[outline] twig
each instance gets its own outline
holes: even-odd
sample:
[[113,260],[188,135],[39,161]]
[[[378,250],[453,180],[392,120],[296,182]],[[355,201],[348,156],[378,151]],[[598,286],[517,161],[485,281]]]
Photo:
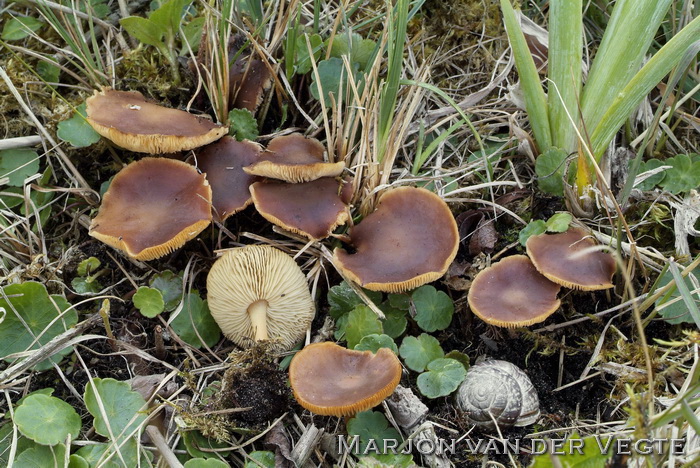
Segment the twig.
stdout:
[[164,461],[167,463],[170,468],[183,468],[183,466],[178,459],[167,443],[160,430],[155,425],[148,425],[145,431],[148,435]]
[[0,150],[5,150],[10,149],[27,147],[34,146],[41,143],[42,139],[38,134],[33,136],[21,137],[9,138],[0,140]]

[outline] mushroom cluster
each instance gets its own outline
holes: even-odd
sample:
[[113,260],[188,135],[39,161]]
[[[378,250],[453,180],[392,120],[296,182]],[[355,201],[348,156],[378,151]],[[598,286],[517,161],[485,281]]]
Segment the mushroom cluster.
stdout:
[[468,294],[468,302],[471,309],[476,315],[489,324],[505,327],[526,326],[544,321],[560,307],[560,301],[557,296],[561,286],[574,289],[590,291],[611,288],[616,265],[612,255],[602,252],[584,230],[571,227],[567,232],[556,234],[542,234],[530,237],[526,244],[528,256],[518,255],[508,257],[483,270],[474,278]]

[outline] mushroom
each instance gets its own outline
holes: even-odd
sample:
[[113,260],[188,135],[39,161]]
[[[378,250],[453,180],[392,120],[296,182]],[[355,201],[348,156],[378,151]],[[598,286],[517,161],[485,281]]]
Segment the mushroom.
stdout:
[[267,65],[261,60],[246,55],[238,58],[229,69],[229,87],[230,91],[229,108],[242,108],[254,113],[262,101],[264,93],[271,87],[273,80],[271,73]]
[[525,255],[514,255],[505,258],[478,273],[472,283],[468,293],[468,303],[473,313],[486,322],[493,325],[504,327],[526,326],[543,321],[558,309],[560,305],[560,301],[557,296],[561,286],[550,281],[538,272],[530,260]]
[[213,194],[214,218],[221,222],[225,221],[228,217],[244,209],[252,203],[249,186],[259,179],[244,172],[243,168],[257,160],[262,150],[258,144],[250,141],[237,142],[234,138],[226,136],[218,141],[201,149],[196,156],[196,163],[200,170],[206,174],[207,179],[211,185]]
[[330,342],[309,344],[294,356],[289,366],[289,378],[294,396],[301,406],[316,414],[338,416],[348,416],[373,407],[392,394],[401,379],[401,365],[395,354],[387,348],[381,348],[374,354],[370,351],[362,351],[350,350]]
[[283,180],[292,183],[308,182],[323,177],[335,177],[342,173],[345,166],[345,162],[328,163],[323,161],[324,147],[318,140],[311,138],[305,138],[302,134],[295,133],[274,138],[267,146],[266,152],[262,154],[258,162],[243,169],[249,174]]
[[609,254],[596,249],[596,244],[583,229],[571,228],[566,232],[557,234],[542,234],[530,237],[526,244],[527,253],[538,271],[552,281],[556,283],[569,288],[587,291],[605,289],[613,287],[612,278],[616,270],[616,264],[614,258]]
[[457,225],[446,203],[434,193],[422,188],[401,187],[385,192],[380,198],[377,209],[356,226],[350,229],[350,238],[356,250],[353,255],[338,247],[334,252],[334,264],[346,277],[370,290],[390,292],[401,292],[438,279],[443,275],[457,254],[459,239]]
[[138,260],[151,260],[167,254],[178,248],[204,230],[211,223],[211,189],[205,177],[192,166],[181,161],[171,159],[147,157],[128,165],[115,176],[103,198],[100,208],[89,229],[90,235]]
[[281,351],[289,350],[303,337],[313,318],[315,309],[304,275],[292,257],[274,247],[261,245],[254,245],[229,250],[214,263],[207,278],[207,294],[209,309],[225,336],[240,346],[248,347],[258,341],[271,339],[277,342]]
[[86,102],[87,121],[99,134],[125,149],[137,152],[154,154],[175,152],[193,149],[212,142],[227,134],[228,128],[214,123],[207,119],[180,110],[163,107],[147,101],[141,93],[133,91],[117,91],[105,87],[102,91],[96,91]]
[[333,178],[322,178],[310,182],[294,184],[275,182],[266,183],[256,182],[250,186],[250,192],[258,212],[269,221],[283,228],[304,236],[312,240],[318,240],[329,236],[336,227],[345,223],[350,217],[348,208],[339,195],[341,189],[338,181]]

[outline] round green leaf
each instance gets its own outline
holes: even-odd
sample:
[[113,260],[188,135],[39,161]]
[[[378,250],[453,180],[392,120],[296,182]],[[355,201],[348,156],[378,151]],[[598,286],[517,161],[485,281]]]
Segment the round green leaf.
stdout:
[[221,331],[217,323],[212,317],[206,302],[202,300],[196,291],[185,296],[183,304],[183,308],[175,318],[169,323],[173,329],[182,340],[194,347],[201,348],[203,345],[201,339],[207,346],[211,347],[219,341],[221,335]]
[[[4,358],[9,355],[14,353],[36,349],[42,346],[77,323],[77,312],[73,309],[63,313],[71,306],[62,296],[49,296],[45,287],[42,283],[28,281],[20,284],[15,284],[3,287],[5,297],[0,297],[0,347],[0,358]],[[37,370],[45,370],[51,367],[53,362],[59,362],[62,357],[72,351],[72,347],[67,347],[55,353],[56,354],[33,367]]]
[[57,134],[59,138],[70,143],[73,147],[86,147],[91,145],[100,140],[100,135],[90,126],[85,117],[86,113],[85,106],[85,102],[77,108],[75,113],[71,118],[58,123],[58,127]]
[[441,359],[437,359],[429,363],[427,367],[428,371],[418,376],[417,383],[418,387],[422,394],[430,398],[436,398],[448,395],[457,389],[460,384],[466,377],[466,370],[461,363],[453,359],[445,358]]
[[380,310],[384,313],[386,318],[381,321],[384,333],[389,336],[395,339],[402,335],[406,329],[407,325],[407,317],[406,319],[407,309],[401,309],[391,306],[386,302],[379,306]]
[[697,189],[700,184],[700,161],[693,161],[689,155],[685,154],[680,154],[672,158],[666,159],[665,164],[673,166],[667,170],[665,176],[660,184],[663,188],[673,194],[678,194],[682,192],[686,192],[692,189]]
[[[211,458],[207,459],[203,458],[194,458],[189,460],[184,464],[184,468],[228,468],[231,466],[225,462],[215,458]],[[273,455],[273,464],[274,462],[274,453]],[[248,466],[247,464],[244,466]]]
[[[347,282],[343,281],[338,285],[332,287],[329,291],[327,297],[330,308],[329,313],[333,319],[337,319],[353,310],[357,305],[364,305],[362,299],[358,296]],[[382,296],[381,292],[372,291],[368,290],[364,290],[368,297],[373,303],[378,304],[381,300]]]
[[212,438],[208,438],[201,434],[201,432],[196,430],[182,431],[182,437],[187,451],[191,456],[196,457],[209,459],[210,458],[227,457],[230,452],[222,449],[230,446],[230,444],[219,442]]
[[408,336],[404,338],[399,349],[400,356],[404,359],[406,366],[417,372],[422,372],[431,361],[444,357],[444,352],[441,347],[439,341],[435,338],[424,333],[418,337]]
[[384,347],[392,350],[396,354],[398,354],[398,349],[392,338],[385,334],[371,334],[363,337],[359,343],[353,348],[356,350],[363,351],[368,350],[376,353],[379,349]]
[[388,295],[388,301],[391,307],[405,311],[408,311],[410,307],[410,303],[411,297],[407,294],[402,294],[394,293]]
[[229,113],[229,135],[235,137],[237,141],[242,141],[246,139],[251,140],[257,139],[258,135],[258,124],[253,114],[248,109],[232,109]]
[[347,431],[349,436],[353,436],[358,435],[360,440],[360,453],[364,451],[369,441],[373,440],[378,448],[384,446],[382,441],[386,439],[401,440],[399,433],[394,428],[390,428],[386,417],[380,412],[369,411],[359,412],[355,417],[349,420],[347,426]]
[[76,454],[72,454],[69,458],[69,463],[68,468],[90,468],[90,466],[88,462],[82,457]]
[[561,233],[567,231],[572,220],[573,219],[571,214],[566,212],[561,212],[553,215],[546,223],[546,230],[549,232]]
[[144,286],[139,288],[133,298],[134,305],[145,317],[152,318],[163,312],[165,306],[163,297],[161,292],[157,289]]
[[182,276],[169,270],[165,270],[151,278],[149,285],[153,288],[157,289],[160,291],[164,301],[164,306],[166,311],[172,311],[177,307],[182,297],[183,288],[182,285]]
[[[110,437],[110,428],[112,433],[116,438],[121,434],[126,435],[136,431],[137,427],[145,421],[147,415],[145,413],[146,402],[139,393],[131,390],[128,383],[109,378],[105,379],[93,378],[85,387],[84,399],[86,407],[94,418],[94,426],[97,433],[106,437]],[[99,395],[105,413],[101,411],[97,399]]]
[[[642,181],[636,184],[634,188],[644,191],[648,191],[653,189],[665,178],[665,169],[646,178]],[[648,171],[651,171],[665,165],[663,162],[655,158],[641,163],[638,172],[638,176]]]
[[373,334],[380,334],[383,332],[382,325],[376,314],[368,306],[360,305],[351,311],[348,315],[347,323],[345,332],[348,348],[354,348],[365,336]]
[[49,446],[36,445],[27,449],[20,453],[14,461],[13,468],[40,468],[64,466],[65,452],[65,444],[59,444],[61,445]]
[[65,440],[69,433],[74,440],[78,435],[81,427],[81,419],[73,407],[67,403],[55,397],[40,394],[36,394],[26,398],[22,405],[17,408],[14,414],[14,420],[23,435],[42,445],[55,445]]
[[2,34],[0,37],[5,41],[10,41],[19,40],[28,37],[31,32],[35,32],[45,23],[33,17],[16,17],[10,19],[3,28]]
[[250,459],[255,461],[246,460],[244,468],[257,468],[261,467],[270,468],[275,468],[275,454],[270,451],[254,451],[249,454]]
[[[689,309],[677,288],[674,288],[672,293],[667,293],[655,302],[656,309],[666,322],[673,324],[688,323],[693,323],[694,321]],[[700,284],[700,271],[694,271],[684,279],[687,289],[691,292],[691,296],[700,307],[700,292],[697,292],[697,288],[696,284]],[[668,270],[664,275],[660,277],[658,284],[658,288],[662,288],[674,280],[673,274]],[[695,276],[692,279],[691,275]]]
[[555,195],[563,196],[564,179],[567,168],[566,161],[568,155],[566,151],[556,148],[550,148],[538,156],[535,163],[535,170],[538,177],[539,186],[542,191]]
[[22,187],[25,179],[39,172],[39,156],[35,151],[25,148],[17,148],[0,151],[0,179],[7,178],[6,185],[17,187]]
[[438,291],[433,286],[425,285],[415,290],[412,295],[412,298],[416,311],[415,319],[417,323],[424,331],[433,332],[437,330],[444,330],[450,325],[454,311],[454,306],[453,302],[447,294],[442,291]]
[[528,239],[532,236],[541,234],[545,232],[547,228],[545,221],[541,220],[530,221],[519,233],[519,240],[520,244],[524,247]]

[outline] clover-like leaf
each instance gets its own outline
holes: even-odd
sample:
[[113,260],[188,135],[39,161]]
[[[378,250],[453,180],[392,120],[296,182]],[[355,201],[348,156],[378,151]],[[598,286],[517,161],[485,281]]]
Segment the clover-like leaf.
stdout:
[[438,330],[443,330],[447,328],[451,322],[454,311],[454,304],[450,297],[443,291],[438,291],[432,286],[428,285],[424,285],[415,290],[412,295],[412,298],[416,311],[415,319],[417,323],[424,331],[431,332]]
[[380,334],[383,332],[382,325],[376,314],[368,307],[364,305],[359,305],[348,314],[347,323],[345,333],[348,348],[354,348],[365,336],[373,334]]
[[[347,99],[349,74],[343,62],[340,58],[332,57],[318,63],[318,76],[314,73],[310,87],[310,91],[315,100],[319,100],[322,92],[326,106],[330,106],[331,102],[331,95],[333,95],[333,100],[338,103],[342,96],[343,101]],[[351,65],[352,75],[352,79],[358,82],[357,87],[362,89],[360,74],[358,73],[359,65],[355,63]]]
[[22,187],[26,178],[35,174],[39,171],[39,155],[34,151],[27,148],[19,148],[0,151],[0,180],[7,179],[3,184],[16,187]]
[[183,308],[175,318],[169,323],[173,329],[181,339],[193,347],[199,348],[203,347],[202,340],[207,346],[211,347],[219,341],[221,335],[221,331],[218,325],[211,315],[207,302],[201,299],[198,293],[195,291],[186,295],[183,302]]
[[390,306],[387,301],[379,306],[380,310],[384,313],[386,318],[381,321],[384,333],[394,339],[402,335],[406,329],[407,325],[407,311]]
[[466,377],[466,370],[462,364],[454,359],[442,358],[430,362],[427,367],[427,371],[418,376],[417,383],[419,389],[423,395],[432,399],[448,395],[457,389],[460,384]]
[[[644,191],[648,191],[654,189],[656,185],[660,184],[665,177],[666,173],[665,169],[648,176],[640,182],[636,183],[635,188]],[[656,158],[652,158],[640,164],[637,177],[643,174],[657,169],[665,165],[663,162]]]
[[102,290],[102,286],[96,278],[87,277],[76,277],[71,281],[71,285],[73,289],[76,293],[81,295],[88,294],[93,294],[97,293]]
[[19,454],[14,461],[13,467],[28,468],[39,468],[59,466],[64,466],[66,448],[64,444],[51,446],[35,445],[26,449]]
[[234,137],[238,141],[242,141],[246,139],[251,140],[257,139],[259,133],[258,130],[258,124],[253,114],[248,109],[232,109],[229,113],[229,135]]
[[73,440],[79,435],[81,425],[81,418],[71,405],[56,397],[39,394],[35,394],[27,397],[14,413],[14,421],[23,435],[42,445],[55,445],[64,441],[69,434]]
[[32,33],[37,31],[42,27],[44,23],[36,18],[32,17],[16,17],[8,20],[5,24],[2,31],[1,39],[5,41],[12,41],[24,39]]
[[692,189],[697,189],[700,184],[700,161],[693,161],[690,155],[684,154],[680,154],[672,158],[666,159],[665,164],[673,166],[667,170],[665,176],[660,184],[664,189],[673,194],[678,194],[682,192],[686,192]]
[[[189,460],[184,464],[184,468],[228,468],[231,466],[225,462],[215,458],[211,458],[207,459],[203,458],[194,458]],[[252,452],[250,455],[252,459],[254,454],[258,453],[260,452]],[[274,454],[272,454],[273,458],[273,463],[272,467],[274,467]],[[245,463],[244,467],[247,468],[249,464]],[[255,464],[254,467],[258,467],[261,465]],[[269,466],[264,464],[261,466]],[[259,463],[261,461],[256,459]]]
[[155,317],[163,312],[165,304],[162,294],[158,289],[142,286],[136,292],[133,297],[134,306],[146,317],[151,318]]
[[75,147],[86,147],[92,145],[100,140],[100,136],[90,125],[86,119],[86,104],[82,103],[77,109],[71,118],[58,123],[58,127],[57,134],[59,138],[69,143]]
[[391,307],[405,311],[409,310],[411,302],[411,297],[409,294],[397,293],[393,293],[388,295],[388,302]]
[[[69,310],[70,304],[61,296],[49,296],[45,286],[40,283],[30,281],[19,284],[15,284],[3,287],[5,297],[0,297],[0,354],[0,358],[6,358],[9,354],[37,349],[45,344],[77,323],[78,318],[77,313],[73,308]],[[64,356],[72,351],[72,347],[66,347],[51,357],[35,365],[35,370],[46,370],[52,366],[52,362],[57,363]]]
[[[694,320],[685,302],[677,288],[674,288],[673,292],[665,294],[655,302],[656,309],[666,322],[673,324],[688,323],[694,323]],[[696,303],[700,306],[700,292],[697,291],[700,286],[700,272],[695,270],[683,279],[686,285]],[[659,279],[658,288],[662,288],[674,280],[672,272],[668,271]]]
[[469,357],[465,354],[456,350],[452,350],[445,355],[445,358],[453,359],[461,363],[467,371],[470,367],[470,361]]
[[566,151],[556,148],[550,148],[538,156],[535,163],[535,171],[538,177],[539,188],[543,191],[555,195],[562,196],[564,188],[564,181],[567,169],[566,162],[568,155]]
[[[109,378],[104,379],[94,378],[86,385],[84,396],[85,406],[94,418],[95,431],[102,436],[111,437],[110,433],[119,439],[129,435],[133,432],[137,433],[137,427],[143,423],[147,416],[145,410],[146,402],[140,394],[132,390],[128,383]],[[99,397],[101,405],[97,402]]]
[[187,451],[191,456],[208,459],[210,458],[227,457],[231,451],[221,450],[231,445],[223,442],[218,442],[212,438],[208,438],[201,434],[201,432],[196,430],[190,430],[182,433],[182,437]]
[[519,233],[519,241],[522,246],[525,246],[528,239],[532,236],[541,234],[545,232],[547,228],[545,220],[533,220],[528,223]]
[[441,347],[439,342],[436,338],[424,333],[417,337],[409,336],[404,338],[399,349],[399,353],[407,367],[417,372],[422,372],[431,361],[444,357],[444,352]]
[[401,438],[399,434],[394,428],[390,428],[386,417],[380,412],[375,412],[370,410],[358,413],[355,417],[349,420],[347,426],[347,431],[349,436],[359,436],[359,449],[358,453],[366,452],[368,443],[374,443],[377,449],[382,450],[384,445],[383,441],[387,439],[400,442]]
[[261,467],[268,468],[275,468],[276,465],[275,460],[275,454],[270,451],[253,451],[247,456],[252,460],[246,460],[244,468],[257,468]]
[[363,351],[368,350],[376,353],[379,349],[383,347],[391,349],[396,354],[398,354],[398,349],[393,339],[389,336],[385,334],[371,334],[363,337],[359,343],[353,348],[356,350]]
[[546,228],[547,232],[561,233],[567,231],[571,222],[573,218],[571,214],[566,212],[563,212],[555,214],[546,221]]
[[[356,294],[352,288],[347,282],[343,281],[338,285],[331,287],[327,296],[330,308],[329,313],[335,320],[343,315],[348,313],[353,310],[356,306],[365,304],[361,298]],[[364,290],[369,299],[378,305],[382,298],[381,292],[372,291],[368,290]]]
[[182,297],[183,288],[182,283],[182,274],[176,274],[169,270],[164,270],[164,271],[153,276],[149,282],[150,287],[157,289],[160,291],[164,301],[164,311],[173,311],[178,305]]
[[295,65],[295,72],[298,74],[303,75],[309,72],[312,68],[312,64],[307,43],[307,37],[311,48],[315,62],[320,58],[323,47],[323,42],[321,36],[317,34],[308,34],[304,33],[296,38],[295,50],[296,54]]

